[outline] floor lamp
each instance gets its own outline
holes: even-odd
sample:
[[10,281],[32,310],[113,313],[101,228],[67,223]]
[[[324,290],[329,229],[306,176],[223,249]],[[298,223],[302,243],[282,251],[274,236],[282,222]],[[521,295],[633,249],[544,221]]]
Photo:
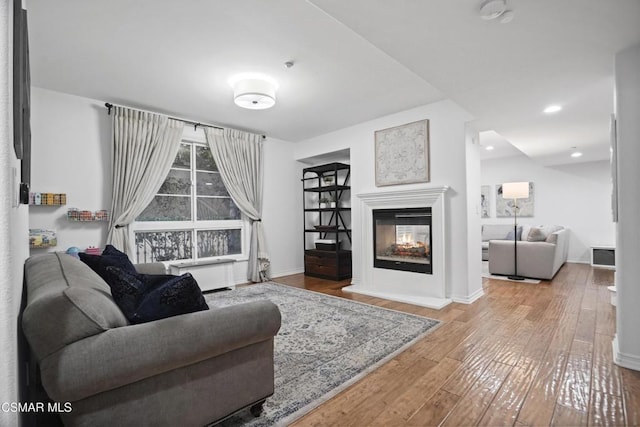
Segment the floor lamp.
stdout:
[[504,183],[502,186],[502,197],[506,199],[514,199],[514,274],[508,276],[508,279],[513,280],[524,280],[525,278],[518,275],[517,264],[517,213],[518,209],[517,202],[518,199],[525,199],[529,197],[529,182],[515,182],[511,183]]

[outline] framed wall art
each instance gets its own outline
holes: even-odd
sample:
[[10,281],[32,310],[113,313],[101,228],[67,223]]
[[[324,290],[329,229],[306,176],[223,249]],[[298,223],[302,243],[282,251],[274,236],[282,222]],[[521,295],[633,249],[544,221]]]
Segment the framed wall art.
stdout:
[[429,120],[422,120],[395,127],[381,130],[375,132],[375,183],[377,187],[383,186],[429,182],[430,178],[429,155]]
[[[503,197],[502,184],[498,184],[496,187],[496,217],[513,217],[515,208],[514,201],[513,199],[506,199]],[[534,217],[534,205],[535,195],[533,182],[529,182],[529,197],[525,199],[517,199],[517,205],[518,211],[517,213],[518,217]]]
[[490,218],[491,216],[491,186],[489,185],[481,185],[481,218]]

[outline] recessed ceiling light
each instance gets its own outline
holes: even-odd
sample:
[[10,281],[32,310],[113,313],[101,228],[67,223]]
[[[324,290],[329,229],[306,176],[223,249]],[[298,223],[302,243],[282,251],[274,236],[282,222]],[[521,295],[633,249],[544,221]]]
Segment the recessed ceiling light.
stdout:
[[490,146],[488,146],[484,148],[488,151],[490,151],[494,150],[494,146],[488,145]]
[[574,147],[571,147],[572,152],[571,155],[572,158],[577,158],[582,156],[583,155],[582,152],[578,151],[576,146],[572,146]]
[[558,105],[550,105],[543,110],[543,112],[548,114],[558,112],[562,110],[562,106]]

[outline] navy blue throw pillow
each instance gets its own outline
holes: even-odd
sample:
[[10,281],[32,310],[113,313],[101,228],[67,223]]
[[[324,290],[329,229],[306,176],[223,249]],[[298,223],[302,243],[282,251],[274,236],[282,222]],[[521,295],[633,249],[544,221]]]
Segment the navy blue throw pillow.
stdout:
[[110,285],[114,299],[129,321],[134,324],[152,321],[174,316],[209,309],[195,279],[188,273],[181,276],[163,275],[150,275],[134,273],[112,267],[107,268],[113,279]]
[[142,323],[182,314],[210,309],[209,308],[196,281],[190,273],[186,273],[181,276],[176,277],[162,285],[155,288],[146,295],[138,307],[132,323]]
[[109,283],[112,279],[112,275],[107,271],[107,267],[116,267],[132,273],[136,272],[135,266],[131,262],[126,254],[120,251],[111,245],[107,245],[101,255],[92,255],[84,253],[79,253],[80,259],[99,275],[105,282]]
[[111,289],[111,293],[116,303],[130,322],[133,317],[144,296],[152,289],[176,277],[172,275],[154,275],[140,274],[116,267],[108,266],[106,269],[108,278],[107,282]]

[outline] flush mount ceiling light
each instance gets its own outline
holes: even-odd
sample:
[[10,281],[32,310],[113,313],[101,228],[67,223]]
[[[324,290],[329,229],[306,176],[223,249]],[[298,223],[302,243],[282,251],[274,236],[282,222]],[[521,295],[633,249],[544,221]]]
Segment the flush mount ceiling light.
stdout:
[[234,103],[240,107],[250,109],[266,109],[274,106],[276,99],[275,95],[278,85],[273,79],[265,75],[253,73],[243,73],[230,78],[229,83],[234,92]]
[[562,106],[558,105],[550,105],[543,110],[544,113],[549,114],[558,112],[562,110]]
[[506,0],[486,0],[481,4],[480,9],[480,17],[484,20],[493,20],[499,18],[499,22],[505,24],[512,21],[514,17],[514,10],[507,9]]
[[485,149],[485,150],[490,151],[494,150],[494,146],[488,145],[490,146],[486,146]]

